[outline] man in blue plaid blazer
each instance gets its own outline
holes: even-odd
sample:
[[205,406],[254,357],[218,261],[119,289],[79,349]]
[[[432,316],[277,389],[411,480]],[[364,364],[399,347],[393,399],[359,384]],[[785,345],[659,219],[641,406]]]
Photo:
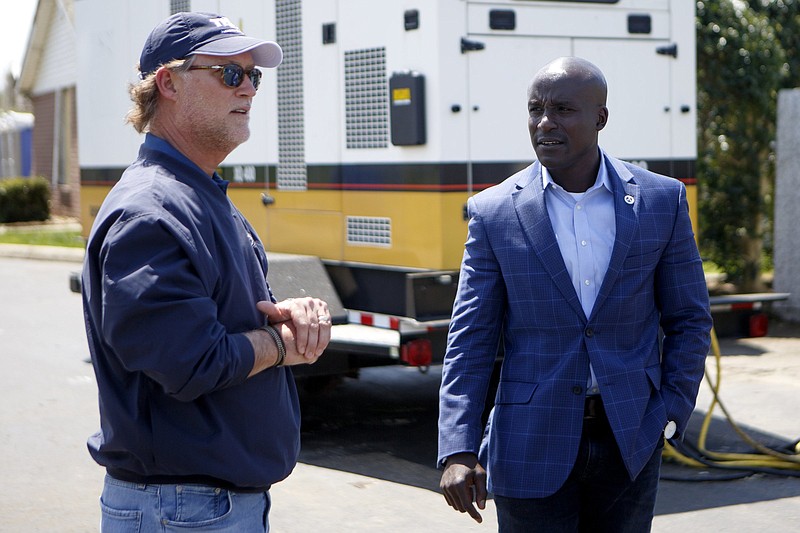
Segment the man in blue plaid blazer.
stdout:
[[[685,186],[680,182],[615,159],[598,147],[598,134],[608,119],[606,79],[595,65],[573,56],[552,61],[536,74],[528,90],[529,129],[538,162],[468,200],[469,229],[450,329],[440,392],[439,463],[444,468],[441,485],[448,504],[480,521],[488,491],[494,494],[501,532],[564,531],[649,531],[653,516],[663,439],[681,437],[692,413],[709,346],[710,317],[706,284],[688,213]],[[481,418],[499,345],[505,351],[494,407],[485,426]]]

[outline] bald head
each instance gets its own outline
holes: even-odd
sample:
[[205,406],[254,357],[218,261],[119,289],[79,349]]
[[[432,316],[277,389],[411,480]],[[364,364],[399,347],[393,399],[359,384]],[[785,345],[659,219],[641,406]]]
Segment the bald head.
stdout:
[[528,89],[528,126],[532,144],[540,162],[549,172],[554,181],[569,192],[583,192],[595,182],[599,165],[598,133],[606,126],[609,111],[606,106],[607,90],[606,80],[599,68],[584,59],[573,57],[561,57],[549,63],[536,73]]
[[594,95],[595,103],[601,106],[605,106],[607,97],[607,83],[602,71],[594,64],[582,58],[569,56],[557,58],[540,69],[536,74],[530,84],[528,89],[529,97],[532,88],[537,83],[553,82],[560,80],[568,80],[572,83],[576,83],[588,90]]

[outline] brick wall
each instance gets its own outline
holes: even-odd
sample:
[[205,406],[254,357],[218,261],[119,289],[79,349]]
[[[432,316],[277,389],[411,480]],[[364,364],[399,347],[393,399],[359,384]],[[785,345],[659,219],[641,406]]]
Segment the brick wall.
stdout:
[[78,155],[76,113],[74,87],[62,91],[61,103],[69,108],[61,110],[61,117],[69,123],[61,132],[62,139],[68,161],[64,179],[59,183],[54,183],[53,175],[56,134],[55,136],[56,110],[56,92],[51,92],[36,96],[32,98],[35,121],[33,132],[33,174],[46,177],[51,183],[51,214],[59,216],[80,217],[80,173]]

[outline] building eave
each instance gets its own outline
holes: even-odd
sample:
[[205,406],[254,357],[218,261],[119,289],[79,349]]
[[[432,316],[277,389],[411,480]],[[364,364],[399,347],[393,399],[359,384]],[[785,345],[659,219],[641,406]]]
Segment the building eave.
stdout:
[[34,87],[45,48],[47,43],[47,39],[52,22],[57,9],[56,0],[39,0],[37,6],[32,26],[29,34],[28,41],[18,83],[19,90],[24,94],[30,97]]

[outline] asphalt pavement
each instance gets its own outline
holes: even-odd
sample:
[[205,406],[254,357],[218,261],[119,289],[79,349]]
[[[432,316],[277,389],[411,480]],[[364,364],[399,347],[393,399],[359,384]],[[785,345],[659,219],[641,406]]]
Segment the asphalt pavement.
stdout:
[[[0,469],[4,482],[0,487],[0,532],[82,532],[98,530],[99,516],[97,501],[104,473],[87,454],[84,440],[98,425],[96,387],[86,348],[79,296],[68,291],[68,274],[79,269],[79,252],[65,258],[62,251],[0,245]],[[489,501],[481,526],[449,509],[437,489],[438,472],[433,468],[437,368],[424,376],[409,368],[373,369],[329,392],[316,407],[307,408],[301,460],[291,477],[273,488],[272,527],[278,533],[305,532],[496,531],[493,502]],[[653,531],[743,532],[787,532],[800,530],[800,478],[756,473],[736,480],[714,481],[730,473],[710,468],[691,468],[665,461],[663,474],[678,481],[661,481]],[[720,398],[737,424],[758,441],[777,448],[791,444],[800,437],[797,395],[800,390],[800,325],[771,321],[767,337],[744,339],[722,338]],[[717,405],[712,412],[706,447],[717,452],[748,452],[751,448],[734,432]],[[711,387],[703,384],[686,441],[696,442],[712,402]],[[708,374],[716,379],[714,357],[709,358]],[[321,410],[320,403],[337,408],[330,411]]]

